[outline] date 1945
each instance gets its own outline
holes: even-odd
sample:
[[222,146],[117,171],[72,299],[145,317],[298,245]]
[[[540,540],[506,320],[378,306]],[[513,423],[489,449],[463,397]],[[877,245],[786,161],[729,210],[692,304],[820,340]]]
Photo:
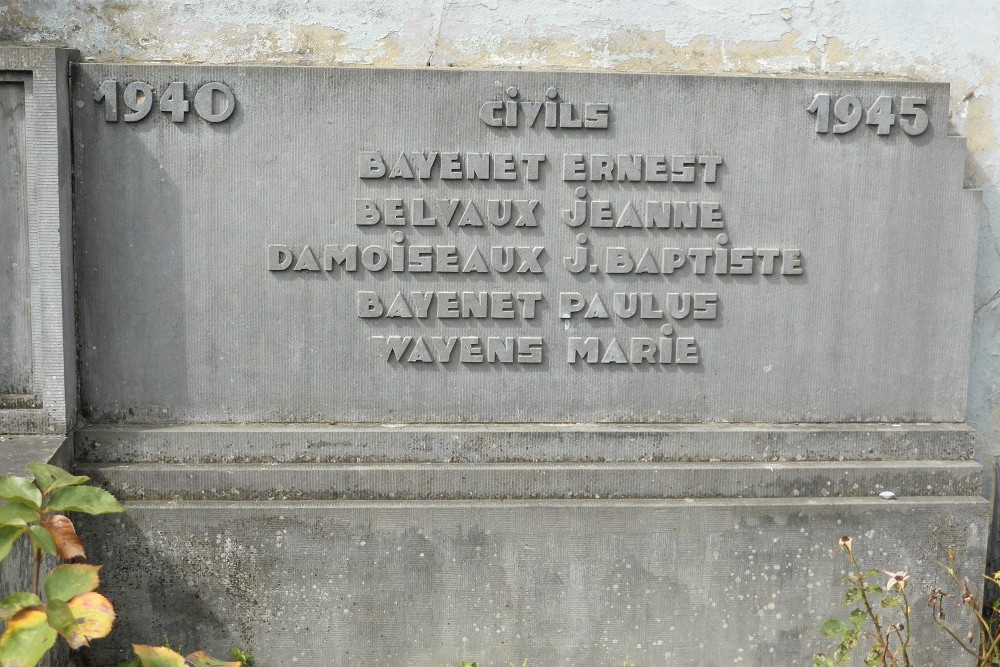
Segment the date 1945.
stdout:
[[906,134],[910,136],[920,135],[928,129],[929,119],[927,112],[923,107],[927,104],[924,96],[901,96],[897,103],[891,96],[885,95],[878,96],[868,108],[857,95],[844,95],[835,99],[829,93],[817,93],[806,110],[816,116],[815,131],[821,133],[846,134],[857,128],[864,118],[864,123],[875,128],[877,135],[889,135],[895,124]]

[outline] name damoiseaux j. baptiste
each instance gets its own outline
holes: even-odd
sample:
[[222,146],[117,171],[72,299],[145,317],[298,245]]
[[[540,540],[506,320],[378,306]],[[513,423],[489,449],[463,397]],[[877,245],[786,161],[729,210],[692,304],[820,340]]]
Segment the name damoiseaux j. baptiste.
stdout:
[[[642,322],[658,327],[654,335],[626,337],[583,335],[566,337],[565,362],[572,364],[654,364],[660,366],[700,364],[701,356],[696,337],[675,332],[675,325],[717,319],[721,300],[717,291],[688,292],[668,289],[672,276],[802,276],[804,257],[798,248],[731,246],[727,231],[729,224],[720,201],[680,194],[684,189],[716,184],[725,161],[721,155],[694,153],[562,154],[433,150],[359,151],[357,174],[361,182],[436,183],[440,188],[456,182],[537,182],[549,171],[569,187],[555,195],[561,199],[553,228],[545,220],[546,205],[538,198],[512,196],[481,199],[441,196],[383,197],[354,197],[354,221],[359,232],[387,231],[388,243],[268,244],[267,269],[272,272],[390,275],[453,274],[467,286],[469,278],[503,275],[532,279],[552,268],[572,274],[612,276],[610,288],[586,293],[582,291],[508,291],[465,289],[358,290],[356,315],[363,321],[387,320],[400,323],[431,320],[521,321],[530,326],[550,306],[560,320],[594,323],[601,320]],[[408,334],[370,336],[386,362],[537,364],[545,362],[546,343],[541,335],[428,335]],[[609,104],[525,103],[485,102],[478,117],[488,126],[502,129],[519,126],[589,130],[607,130],[612,111]],[[509,242],[477,244],[483,230],[496,229],[513,236],[531,230],[575,229],[574,245],[553,263],[545,244]],[[614,183],[677,184],[670,198],[598,198],[588,193],[588,184],[598,188]],[[429,230],[447,231],[456,237],[455,243],[431,242],[420,237]],[[618,241],[596,248],[587,234],[590,230]],[[663,288],[636,289],[634,278],[663,281]],[[614,279],[633,276],[630,287],[615,289]],[[714,239],[691,243],[699,231]],[[649,234],[660,234],[661,241],[648,242]]]

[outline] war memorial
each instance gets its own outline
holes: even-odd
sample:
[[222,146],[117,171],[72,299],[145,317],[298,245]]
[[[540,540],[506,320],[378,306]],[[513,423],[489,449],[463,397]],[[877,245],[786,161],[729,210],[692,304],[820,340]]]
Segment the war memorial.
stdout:
[[85,651],[86,664],[115,665],[135,641],[250,648],[261,665],[621,665],[803,665],[828,645],[816,629],[841,609],[843,565],[836,541],[848,534],[876,567],[912,567],[918,664],[960,665],[960,656],[923,607],[949,547],[970,574],[985,568],[990,521],[981,445],[966,422],[983,199],[966,181],[967,142],[949,124],[950,85],[911,77],[716,75],[504,68],[155,63],[94,57],[70,48],[0,43],[0,421],[7,473],[32,460],[54,461],[89,476],[124,502],[129,513],[87,520],[82,531],[120,617],[114,633]]

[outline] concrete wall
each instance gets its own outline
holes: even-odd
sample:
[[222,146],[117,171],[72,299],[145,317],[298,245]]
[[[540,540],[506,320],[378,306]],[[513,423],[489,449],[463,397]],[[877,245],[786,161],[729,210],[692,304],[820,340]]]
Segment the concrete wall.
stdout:
[[59,42],[81,50],[85,58],[94,60],[437,67],[616,70],[621,71],[788,73],[907,77],[951,83],[951,129],[968,137],[967,186],[983,188],[989,217],[981,232],[968,419],[979,435],[979,453],[984,460],[1000,455],[1000,245],[1000,192],[997,187],[1000,153],[996,127],[1000,121],[1000,54],[1000,5],[984,0],[906,2],[902,0],[613,0],[481,0],[364,0],[281,1],[277,0],[72,0],[10,0],[0,4],[0,41]]

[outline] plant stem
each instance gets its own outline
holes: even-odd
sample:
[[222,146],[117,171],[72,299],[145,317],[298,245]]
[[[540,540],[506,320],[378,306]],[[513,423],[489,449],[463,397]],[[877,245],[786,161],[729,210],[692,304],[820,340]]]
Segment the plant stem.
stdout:
[[37,596],[39,595],[40,587],[40,573],[43,556],[43,552],[40,548],[36,548],[35,551],[33,579],[33,593]]
[[890,661],[893,667],[900,667],[894,651],[893,653],[889,651],[890,646],[889,644],[892,630],[898,634],[898,630],[894,626],[890,626],[891,630],[886,632],[884,639],[883,661],[883,665],[887,665],[887,660]]
[[901,656],[903,659],[903,667],[913,667],[907,652],[906,647],[907,640],[904,639],[903,635],[896,626],[893,626],[893,630],[896,634],[897,640],[900,644]]
[[912,663],[908,655],[907,649],[911,639],[910,628],[910,607],[908,598],[905,592],[905,582],[900,588],[900,594],[903,600],[903,607],[905,640],[901,638],[902,653],[905,667],[912,667]]
[[996,657],[996,652],[1000,643],[1000,631],[994,636],[988,637],[989,641],[988,645],[985,645],[981,648],[983,659]]
[[933,619],[936,625],[946,632],[964,650],[971,655],[979,660],[980,656],[973,650],[966,645],[965,641],[960,638],[945,624],[938,619],[935,615]]
[[[860,594],[867,613],[871,619],[875,627],[877,636],[881,639],[883,636],[882,628],[877,616],[870,605],[865,588],[866,582],[863,574],[854,556],[853,552],[848,552],[851,564],[854,568],[858,581]],[[883,651],[883,660],[885,655],[886,651]],[[887,642],[885,648],[888,649]]]

